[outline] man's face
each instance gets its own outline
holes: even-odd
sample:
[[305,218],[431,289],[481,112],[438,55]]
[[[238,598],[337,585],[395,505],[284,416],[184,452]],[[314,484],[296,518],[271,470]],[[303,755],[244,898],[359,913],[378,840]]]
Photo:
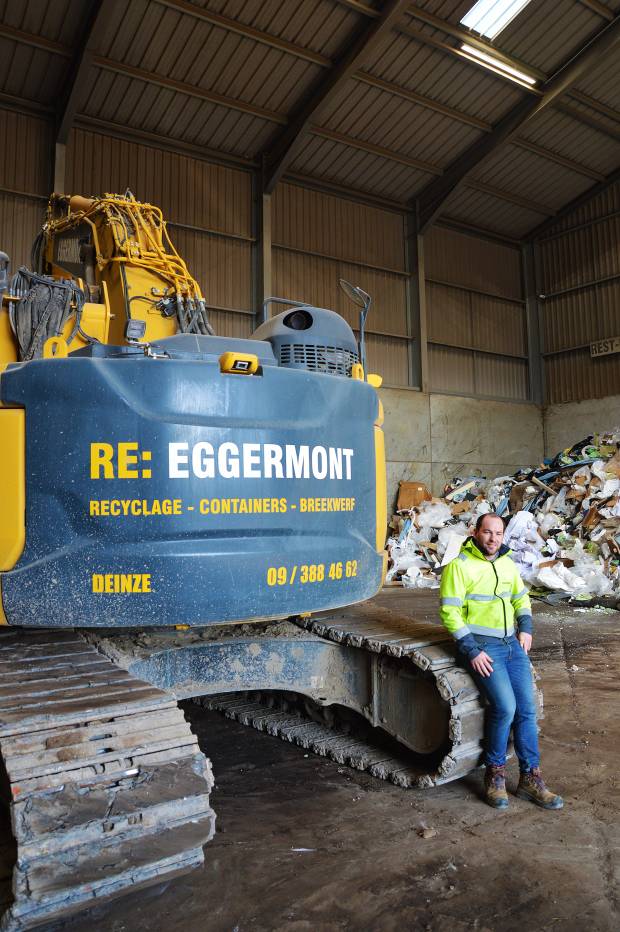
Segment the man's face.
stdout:
[[474,537],[483,553],[488,557],[492,557],[496,555],[502,543],[504,534],[504,525],[501,519],[497,517],[485,517],[479,530],[474,533]]

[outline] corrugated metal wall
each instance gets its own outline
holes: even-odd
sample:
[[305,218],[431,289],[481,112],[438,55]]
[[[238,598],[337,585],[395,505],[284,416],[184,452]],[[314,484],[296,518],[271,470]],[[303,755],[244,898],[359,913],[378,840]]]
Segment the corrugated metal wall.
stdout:
[[[127,141],[97,132],[74,128],[66,152],[66,192],[90,195],[131,189],[138,198],[162,206],[173,240],[205,292],[216,333],[246,337],[253,329],[253,252],[254,248],[251,171],[218,165],[180,153]],[[279,184],[272,199],[272,287],[275,294],[311,302],[337,310],[357,329],[359,311],[339,289],[338,280],[344,277],[373,295],[373,306],[367,324],[368,369],[382,374],[386,386],[411,386],[414,341],[408,307],[407,241],[403,214],[289,183]],[[442,228],[434,228],[425,237],[431,390],[512,399],[527,399],[526,339],[519,250]],[[30,245],[40,226],[51,185],[53,139],[51,123],[42,118],[0,109],[3,146],[0,155],[0,248],[10,253],[14,265],[29,264]]]
[[0,109],[0,231],[0,249],[10,255],[12,271],[24,264],[30,265],[30,253],[33,240],[41,225],[51,184],[51,161],[50,157],[52,141],[51,125],[45,120],[37,117]]
[[407,311],[407,275],[405,261],[405,242],[404,219],[402,215],[290,184],[280,184],[273,195],[272,239],[273,243],[273,291],[279,296],[302,300],[335,310],[344,316],[353,328],[357,329],[359,309],[341,292],[338,282],[342,277],[366,290],[373,298],[373,306],[367,321],[366,339],[369,371],[381,373],[386,385],[405,386],[409,385],[409,337]]
[[435,226],[425,236],[425,262],[430,390],[520,400],[528,400],[528,374],[526,318],[522,287],[521,255],[518,248],[463,234]]
[[170,224],[169,232],[176,247],[200,284],[209,306],[211,319],[216,332],[232,336],[248,336],[253,327],[252,290],[252,257],[251,174],[246,171],[220,166],[165,150],[127,142],[97,133],[74,129],[67,151],[66,188],[72,193],[95,194],[123,192],[128,186],[138,199],[159,205]]
[[620,337],[620,183],[611,187],[562,220],[536,243],[536,288],[540,313],[546,401],[550,403],[564,402],[601,397],[620,393],[620,354],[591,358],[589,343],[611,337]]

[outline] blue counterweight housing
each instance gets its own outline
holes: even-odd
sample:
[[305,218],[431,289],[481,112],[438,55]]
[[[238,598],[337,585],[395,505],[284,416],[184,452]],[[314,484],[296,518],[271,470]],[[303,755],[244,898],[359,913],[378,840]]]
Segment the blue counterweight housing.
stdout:
[[[314,612],[368,599],[379,589],[383,576],[385,476],[379,399],[373,387],[358,379],[279,364],[269,342],[182,334],[150,346],[93,346],[66,357],[12,364],[0,375],[1,404],[25,411],[25,545],[19,558],[0,575],[3,611],[8,624],[35,626],[126,626],[205,625]],[[255,358],[254,371],[222,365],[223,358]]]

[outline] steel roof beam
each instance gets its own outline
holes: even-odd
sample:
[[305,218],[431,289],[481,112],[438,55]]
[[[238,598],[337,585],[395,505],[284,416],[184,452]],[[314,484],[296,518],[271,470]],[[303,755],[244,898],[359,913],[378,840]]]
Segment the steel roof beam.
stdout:
[[599,33],[543,86],[543,95],[540,99],[526,98],[501,119],[492,132],[470,146],[463,155],[456,159],[440,178],[431,182],[417,199],[418,220],[421,230],[426,229],[441,212],[447,199],[462,185],[473,170],[483,164],[503,145],[515,139],[518,133],[530,120],[552,104],[586,73],[589,68],[600,61],[602,56],[620,43],[620,15]]
[[346,51],[323,78],[312,88],[296,112],[292,116],[288,127],[262,155],[264,170],[264,189],[266,193],[271,193],[284,172],[294,159],[302,145],[310,123],[320,118],[321,114],[343,86],[368,59],[373,53],[385,36],[404,13],[409,0],[388,0],[381,9],[381,14],[360,30],[356,36],[351,38]]
[[490,132],[492,128],[491,124],[478,118],[429,98],[409,89],[385,80],[366,72],[359,72],[352,77],[359,82],[394,95],[413,103],[485,132]]
[[286,116],[277,112],[189,84],[106,58],[99,56],[94,56],[92,60],[94,65],[102,69],[140,80],[167,89],[206,101],[213,104],[222,106],[272,122],[285,126],[288,122]]
[[[545,73],[505,54],[494,46],[422,10],[410,8],[407,13],[461,41],[466,42],[518,69],[530,74],[540,81],[545,82],[549,79]],[[413,27],[401,23],[397,27],[398,31],[423,44],[428,45],[465,62],[472,68],[481,67],[457,47]],[[568,95],[592,109],[620,122],[620,113],[611,109],[601,102],[573,88]],[[522,91],[533,96],[541,97],[541,91],[535,87],[519,86]],[[588,125],[587,115],[573,110],[569,115],[574,119]],[[497,78],[516,86],[510,77],[494,72]],[[603,133],[604,127],[594,127]],[[610,139],[615,137],[609,132]]]
[[520,148],[533,153],[547,160],[555,163],[566,168],[571,171],[597,181],[603,180],[605,176],[601,173],[592,168],[539,145],[523,137],[517,137],[512,144]]
[[570,103],[561,101],[555,104],[555,109],[583,125],[585,125],[616,142],[620,142],[620,125],[617,130],[601,121],[597,117],[575,109]]
[[428,162],[414,158],[390,149],[316,125],[311,124],[307,129],[310,134],[348,146],[368,153],[377,155],[381,157],[437,177],[443,173],[441,168]]
[[610,22],[613,21],[615,15],[613,11],[598,0],[578,0],[582,5],[588,8],[593,12]]
[[66,144],[72,124],[78,109],[85,96],[88,89],[87,79],[92,66],[93,55],[92,46],[105,20],[109,16],[114,5],[114,0],[95,0],[89,4],[87,16],[82,29],[77,51],[72,62],[63,88],[60,94],[60,104],[57,112],[56,123],[56,143],[62,145]]
[[482,39],[470,31],[441,19],[426,11],[415,6],[410,6],[407,11],[408,15],[423,23],[474,47],[501,60],[512,67],[522,71],[541,81],[546,80],[546,75],[541,70],[529,65],[525,62],[503,52],[493,44]]
[[35,48],[43,50],[69,58],[73,56],[72,50],[67,46],[39,35],[32,34],[5,24],[0,24],[0,37],[5,38],[22,43]]
[[198,6],[185,0],[154,0],[159,4],[180,13],[219,27],[236,34],[284,52],[322,67],[330,67],[332,63],[330,59],[321,54],[238,21]]
[[[267,34],[196,6],[184,0],[155,0],[162,5],[221,27],[327,68],[331,65],[331,59]],[[360,70],[353,76],[355,80],[399,97],[410,102],[487,133],[492,131],[492,125],[485,121],[413,91]],[[0,35],[60,55],[71,57],[71,50],[62,44],[9,27],[0,25]],[[602,177],[595,170],[575,162],[541,146],[535,146],[527,140],[519,140],[516,144],[537,152],[540,156],[598,181]],[[616,141],[620,138],[620,134],[600,123],[592,122],[587,115],[572,111],[568,106],[559,104],[558,108],[574,119],[587,124]],[[120,73],[123,65],[100,57],[94,63],[108,70],[116,70]],[[234,100],[201,92],[199,97],[232,107]],[[620,122],[620,115],[604,105],[586,98],[585,102],[601,108],[602,112]],[[125,73],[153,82],[157,77],[140,69],[130,72],[127,65]],[[176,82],[164,86],[188,93],[191,86]],[[396,26],[398,29],[417,37],[417,33],[407,27]],[[279,115],[269,112],[268,118],[280,123]],[[445,50],[459,51],[450,46],[440,43]],[[266,116],[265,111],[255,115]],[[427,38],[424,33],[419,35],[423,39]]]

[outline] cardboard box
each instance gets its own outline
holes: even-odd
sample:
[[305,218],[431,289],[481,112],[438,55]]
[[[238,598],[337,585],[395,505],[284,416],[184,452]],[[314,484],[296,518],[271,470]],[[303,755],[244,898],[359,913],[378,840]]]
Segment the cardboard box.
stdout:
[[399,490],[397,502],[397,511],[408,511],[426,500],[431,500],[432,497],[426,485],[420,482],[415,482],[399,481]]

